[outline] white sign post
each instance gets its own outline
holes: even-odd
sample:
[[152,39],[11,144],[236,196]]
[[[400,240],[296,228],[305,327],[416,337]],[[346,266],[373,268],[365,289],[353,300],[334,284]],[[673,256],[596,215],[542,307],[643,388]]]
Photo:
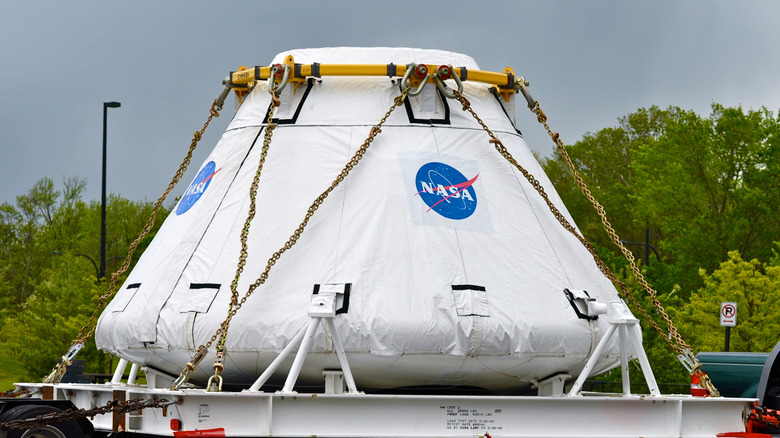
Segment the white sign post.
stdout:
[[726,327],[725,338],[725,352],[729,352],[730,334],[730,328],[737,325],[737,302],[722,302],[720,310],[720,325]]

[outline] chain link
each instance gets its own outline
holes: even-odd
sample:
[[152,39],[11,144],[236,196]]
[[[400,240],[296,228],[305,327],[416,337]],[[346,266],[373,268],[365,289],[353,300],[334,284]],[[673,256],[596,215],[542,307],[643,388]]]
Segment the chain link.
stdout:
[[11,389],[5,392],[0,392],[0,398],[17,398],[30,393],[31,392],[27,389],[21,389],[23,390],[15,389]]
[[758,405],[753,407],[752,411],[747,416],[748,431],[757,424],[763,426],[767,426],[774,429],[780,428],[780,415],[777,410],[771,409]]
[[[272,268],[285,252],[289,250],[296,244],[311,218],[331,192],[340,184],[361,160],[377,135],[381,132],[381,128],[396,108],[402,105],[408,94],[408,88],[393,100],[393,104],[380,120],[377,125],[373,126],[368,136],[361,146],[327,189],[318,196],[309,207],[303,220],[283,246],[270,257],[264,270],[255,282],[249,286],[243,297],[238,301],[237,285],[239,277],[246,262],[247,253],[246,242],[251,221],[255,214],[254,204],[260,173],[270,141],[270,134],[266,131],[267,142],[265,138],[260,163],[250,191],[250,210],[242,234],[242,249],[237,269],[236,277],[231,285],[231,304],[226,318],[208,341],[198,347],[196,355],[204,354],[219,337],[223,349],[226,336],[232,319],[258,287],[265,283]],[[186,367],[179,376],[190,375]],[[272,96],[272,106],[276,105]],[[271,121],[269,110],[269,126]]]
[[[558,133],[552,131],[547,122],[547,117],[541,109],[537,101],[531,111],[537,115],[537,119],[544,127],[555,144],[558,151],[570,170],[577,186],[586,197],[598,214],[605,229],[610,238],[619,249],[629,263],[632,273],[641,286],[649,295],[654,308],[658,311],[667,325],[668,333],[664,332],[656,322],[642,309],[642,313],[650,320],[653,326],[669,344],[676,353],[683,354],[686,349],[690,351],[690,346],[685,342],[668,314],[663,307],[658,299],[658,293],[649,284],[636,264],[633,253],[626,248],[609,221],[604,208],[593,196],[574,165]],[[630,292],[626,288],[625,293],[637,307],[642,308]]]
[[[126,257],[120,269],[112,274],[107,289],[99,298],[99,303],[77,336],[72,342],[71,349],[78,344],[84,344],[94,333],[96,329],[96,319],[116,292],[118,280],[129,268],[134,253],[143,238],[149,234],[155,223],[158,212],[164,201],[180,180],[189,166],[194,151],[207,128],[214,117],[218,117],[223,107],[216,99],[212,102],[207,119],[199,131],[194,132],[189,149],[183,160],[164,193],[157,199],[153,206],[152,212],[139,236],[131,244]],[[58,383],[64,375],[66,367],[71,363],[63,357],[62,362],[56,365],[48,377],[44,379],[44,383]]]
[[[547,118],[540,108],[538,102],[531,109],[537,116],[538,121],[542,123],[557,146],[559,151],[566,161],[575,178],[578,186],[595,208],[613,242],[620,247],[621,251],[629,262],[635,277],[651,297],[653,305],[662,316],[669,330],[668,337],[658,324],[640,304],[627,287],[625,283],[618,278],[597,254],[595,249],[590,242],[582,236],[551,201],[539,181],[518,163],[492,131],[486,125],[471,107],[470,103],[461,93],[454,91],[455,97],[463,105],[463,110],[469,112],[489,136],[497,151],[519,171],[542,197],[550,210],[562,226],[579,240],[591,254],[599,269],[608,279],[618,286],[623,295],[627,297],[668,344],[672,350],[679,354],[690,351],[690,347],[684,341],[658,299],[656,291],[651,288],[636,265],[632,253],[625,248],[607,218],[604,208],[594,198],[574,167],[557,133],[553,133],[546,122]],[[712,395],[717,395],[717,391],[705,374],[702,384],[709,389]],[[694,359],[697,372],[701,365]]]
[[139,411],[145,408],[164,408],[171,405],[182,403],[181,398],[174,401],[169,401],[165,399],[151,399],[149,400],[137,399],[127,401],[111,400],[104,406],[87,410],[83,409],[69,409],[62,412],[42,415],[31,419],[21,419],[0,423],[0,430],[23,430],[40,428],[52,424],[74,421],[87,417],[92,417],[109,413],[121,413]]
[[[248,255],[248,238],[251,224],[256,214],[256,197],[263,168],[265,163],[272,139],[273,133],[277,125],[273,123],[273,117],[275,109],[280,105],[279,94],[274,90],[271,91],[271,101],[267,113],[267,124],[264,135],[263,144],[257,169],[250,187],[249,198],[250,202],[249,211],[240,236],[241,249],[234,278],[230,286],[231,294],[231,299],[229,308],[229,312],[238,305],[240,295],[238,289],[239,281],[244,269]],[[217,346],[217,351],[223,351],[227,335],[227,326],[221,334]]]

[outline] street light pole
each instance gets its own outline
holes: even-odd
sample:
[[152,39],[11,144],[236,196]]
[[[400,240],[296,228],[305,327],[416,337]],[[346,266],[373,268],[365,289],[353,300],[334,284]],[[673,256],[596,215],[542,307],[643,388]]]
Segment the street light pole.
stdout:
[[89,256],[85,254],[81,253],[75,253],[76,256],[80,256],[86,258],[92,263],[94,268],[95,268],[97,281],[98,280],[101,278],[98,269],[97,265],[96,265],[94,260]]
[[121,106],[120,102],[103,102],[103,143],[102,166],[102,180],[101,203],[101,231],[100,254],[100,266],[98,275],[98,279],[104,278],[106,261],[105,255],[106,251],[106,179],[107,145],[107,108],[118,108]]
[[[80,253],[75,253],[75,256],[80,256],[88,259],[92,264],[95,270],[96,274],[96,278],[99,282],[100,278],[100,275],[98,267],[93,258],[86,254]],[[52,251],[52,254],[58,256],[63,255],[63,253],[59,251],[55,250],[56,251]]]
[[649,240],[649,229],[646,229],[646,239],[644,243],[640,242],[634,242],[622,240],[619,241],[624,245],[630,245],[645,246],[645,265],[649,265],[649,257],[651,248],[655,254],[659,262],[661,261],[660,257],[657,251],[654,247],[650,245]]

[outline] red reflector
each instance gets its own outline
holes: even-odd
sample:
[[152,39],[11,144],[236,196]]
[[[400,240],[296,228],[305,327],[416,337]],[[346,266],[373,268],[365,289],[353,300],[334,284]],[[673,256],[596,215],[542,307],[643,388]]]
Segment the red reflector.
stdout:
[[196,438],[200,437],[211,438],[225,438],[225,432],[224,428],[216,428],[214,429],[209,429],[189,431],[182,431],[174,432],[174,438]]
[[732,437],[753,438],[772,438],[772,435],[763,433],[743,432],[729,432],[725,433],[721,433],[717,434],[717,437]]
[[441,65],[437,70],[440,78],[443,80],[449,79],[450,76],[452,72],[449,68],[449,67],[445,65]]
[[424,77],[428,74],[428,70],[426,65],[422,64],[421,64],[417,66],[415,70],[415,74],[418,78],[422,79]]
[[705,397],[709,396],[709,392],[707,389],[700,386],[700,377],[696,374],[691,374],[691,395],[697,397]]
[[170,427],[172,431],[177,431],[181,430],[182,424],[181,420],[177,419],[171,419],[170,422]]

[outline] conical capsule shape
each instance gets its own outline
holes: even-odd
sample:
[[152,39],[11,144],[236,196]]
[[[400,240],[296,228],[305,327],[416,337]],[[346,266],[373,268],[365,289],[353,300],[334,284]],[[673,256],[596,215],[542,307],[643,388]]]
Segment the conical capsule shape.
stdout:
[[[366,391],[411,386],[472,386],[498,391],[528,388],[531,382],[558,373],[579,374],[607,327],[606,318],[586,318],[565,290],[582,290],[602,304],[620,298],[581,243],[561,226],[540,195],[517,169],[495,149],[483,127],[456,101],[444,97],[431,83],[392,112],[361,160],[331,192],[314,213],[296,243],[273,264],[266,282],[255,289],[231,321],[226,342],[225,382],[250,385],[309,321],[314,290],[340,290],[338,313],[332,319],[359,388]],[[250,186],[261,160],[270,99],[266,82],[259,82],[237,111],[232,122],[99,321],[96,339],[100,349],[177,376],[199,345],[206,343],[227,316],[241,247],[241,233],[250,208]],[[299,226],[314,200],[330,186],[401,93],[398,77],[325,77],[284,88],[274,118],[276,124],[258,184],[255,214],[247,239],[247,259],[237,289],[240,300]],[[514,124],[513,100],[505,103],[485,83],[463,82],[463,92],[472,107],[522,167],[535,176],[560,212],[571,218]],[[297,63],[449,65],[479,69],[469,56],[435,50],[336,48],[295,51],[279,54],[273,63],[280,63],[291,54]],[[317,329],[297,387],[322,385],[322,370],[339,368],[330,330]],[[202,385],[210,376],[214,347],[191,380]],[[597,364],[596,371],[612,368],[619,359],[615,343]],[[270,382],[283,382],[293,357],[288,358]]]

